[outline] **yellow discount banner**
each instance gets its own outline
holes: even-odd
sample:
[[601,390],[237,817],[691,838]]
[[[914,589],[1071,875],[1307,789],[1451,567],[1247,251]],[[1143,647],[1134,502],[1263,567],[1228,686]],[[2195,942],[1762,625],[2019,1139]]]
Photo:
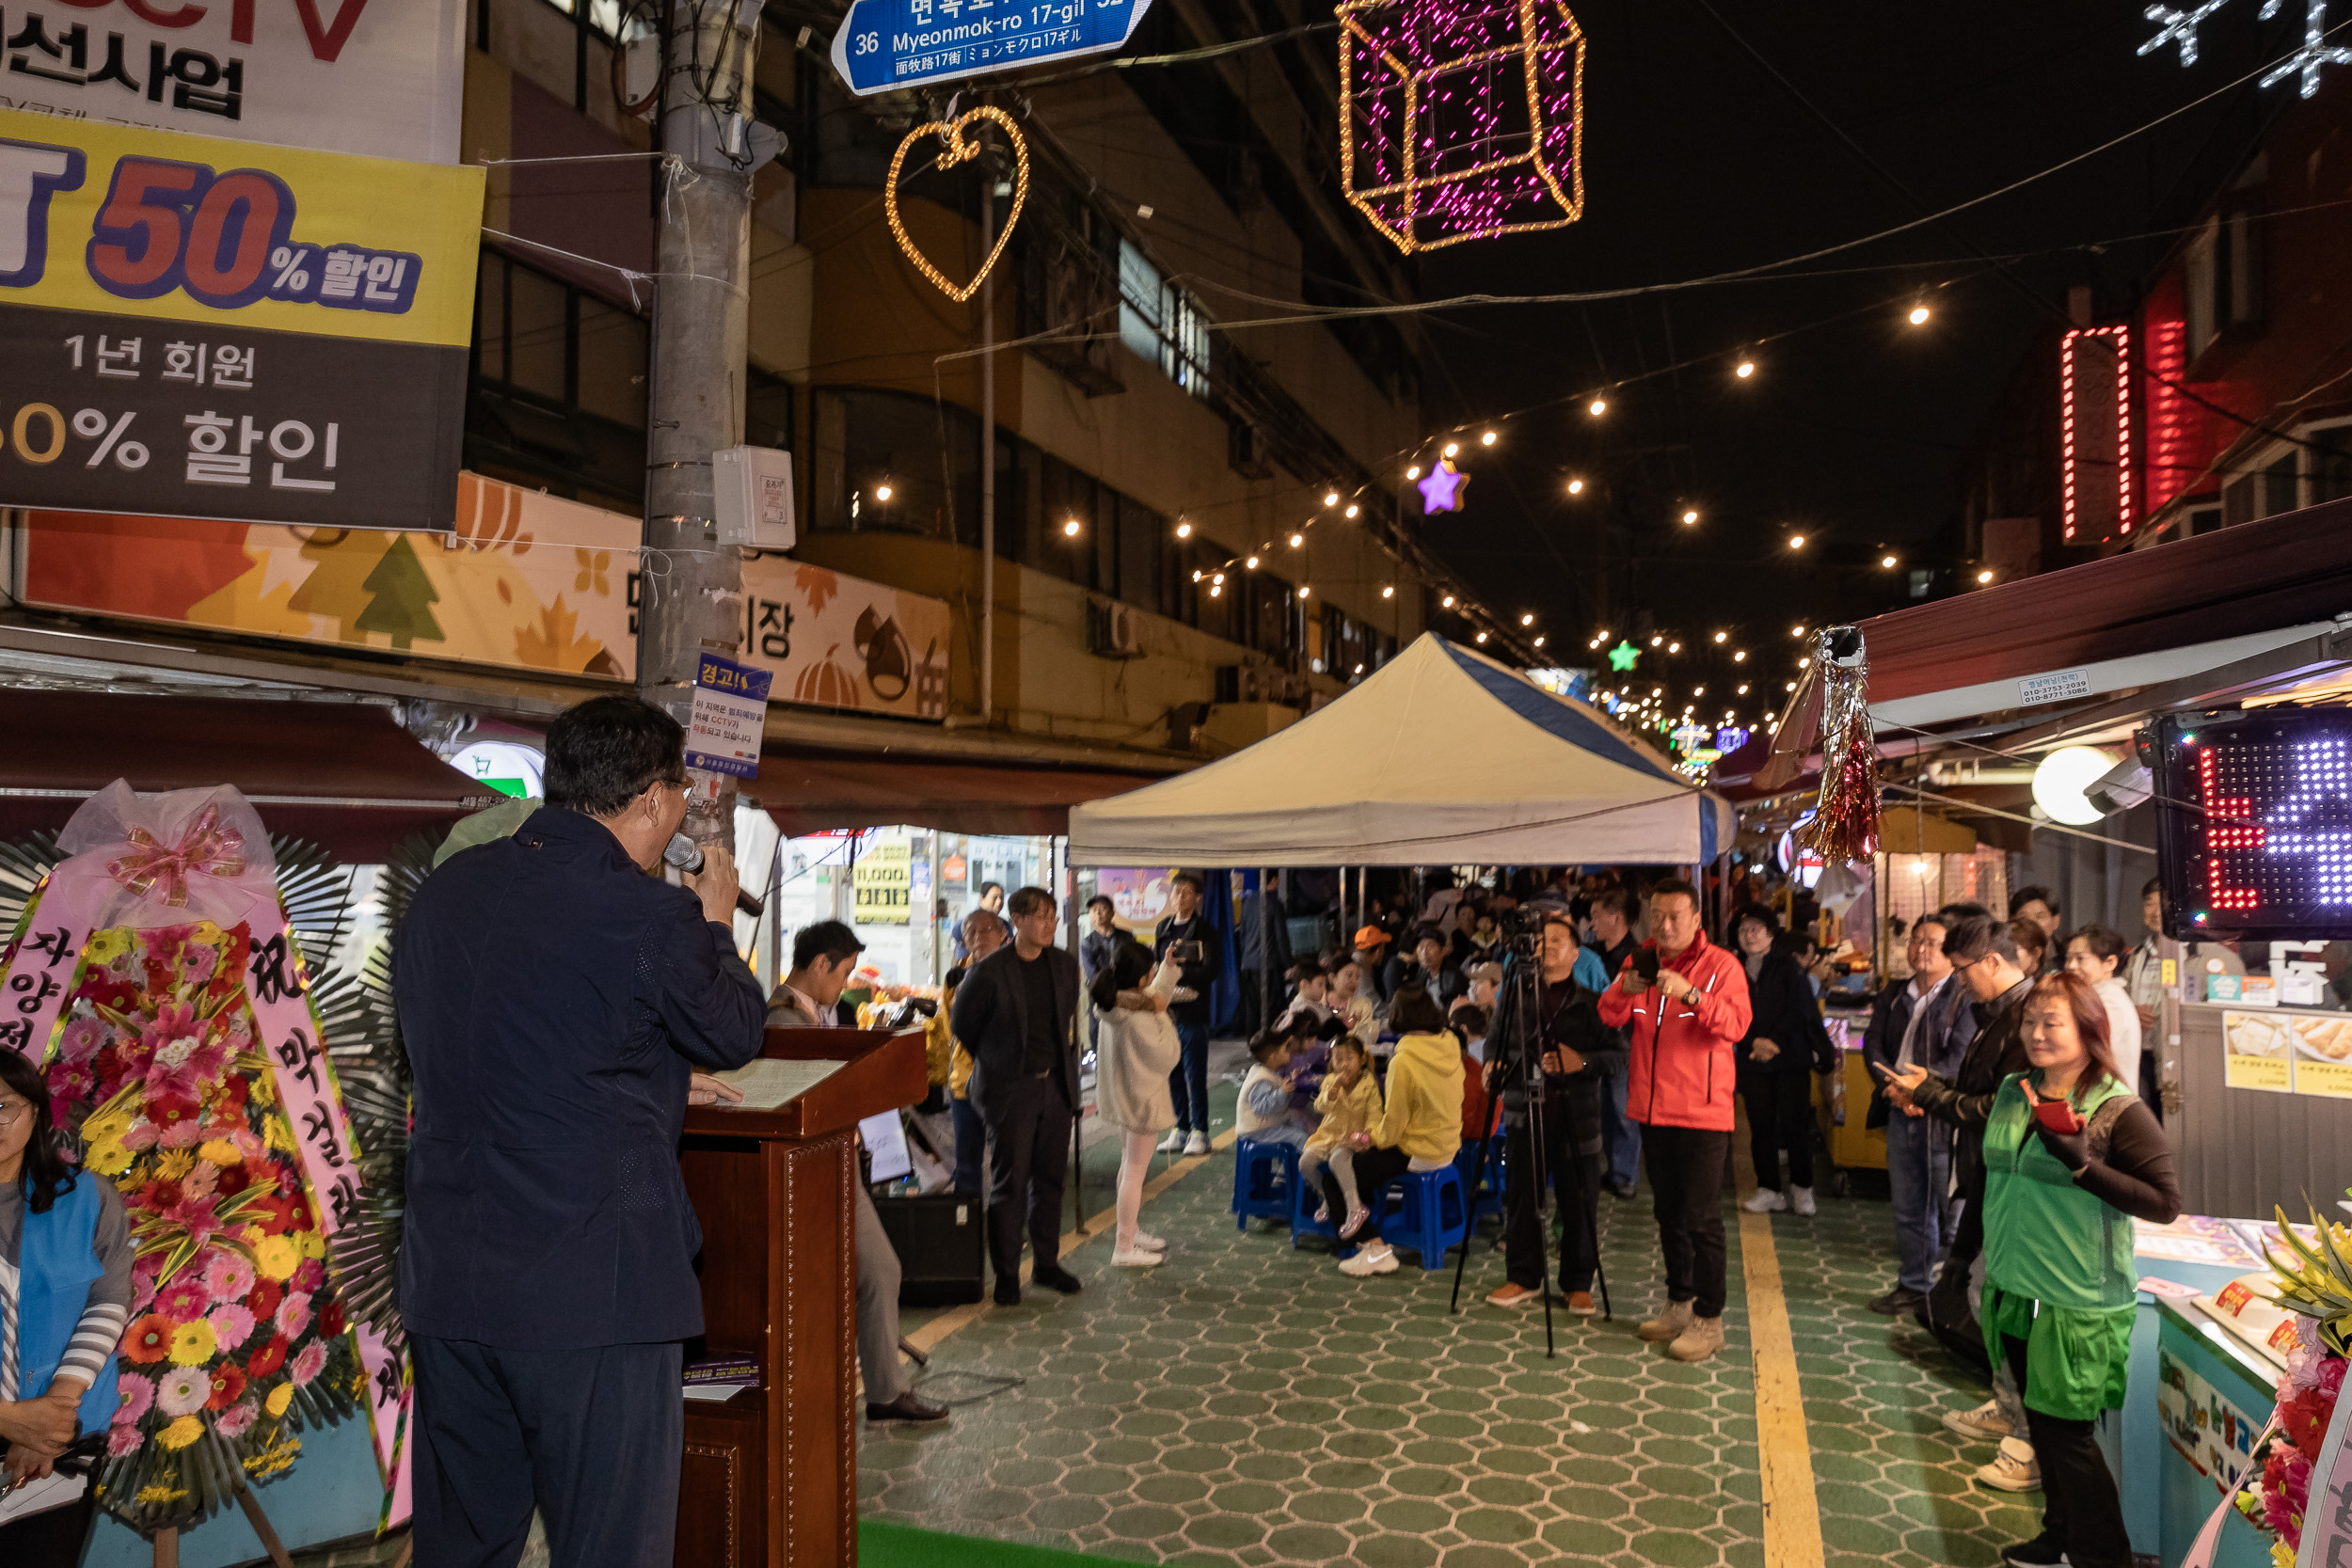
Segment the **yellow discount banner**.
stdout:
[[453,526],[483,192],[483,170],[294,150],[0,109],[0,505],[390,529],[446,529]]

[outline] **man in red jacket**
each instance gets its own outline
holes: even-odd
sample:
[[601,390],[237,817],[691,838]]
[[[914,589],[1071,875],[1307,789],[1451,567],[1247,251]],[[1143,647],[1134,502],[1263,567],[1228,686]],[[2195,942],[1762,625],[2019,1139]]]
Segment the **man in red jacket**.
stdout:
[[[1689,881],[1668,879],[1651,888],[1648,915],[1652,940],[1633,955],[1597,1006],[1603,1024],[1631,1027],[1627,1114],[1643,1127],[1643,1148],[1665,1263],[1669,1302],[1666,1311],[1639,1326],[1644,1340],[1665,1342],[1667,1354],[1687,1362],[1704,1361],[1723,1348],[1727,1259],[1721,1201],[1734,1124],[1735,1045],[1746,1033],[1752,1012],[1743,967],[1735,956],[1708,942],[1700,927],[1698,894]],[[1644,977],[1652,953],[1655,977]]]

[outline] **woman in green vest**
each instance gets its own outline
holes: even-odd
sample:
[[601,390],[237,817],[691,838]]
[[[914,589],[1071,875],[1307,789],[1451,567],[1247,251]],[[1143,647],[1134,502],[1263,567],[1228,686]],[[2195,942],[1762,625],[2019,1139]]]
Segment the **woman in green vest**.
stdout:
[[2006,1549],[2005,1561],[2025,1568],[2122,1568],[2133,1560],[2116,1484],[2093,1438],[2100,1412],[2122,1408],[2137,1297],[2133,1219],[2167,1224],[2179,1214],[2179,1197],[2170,1151],[2156,1118],[2117,1073],[2107,1046],[2106,1007],[2096,990],[2078,976],[2061,972],[2041,979],[2021,1005],[2028,1069],[2001,1082],[1984,1134],[1986,1271],[1983,1323],[1989,1349],[2006,1359],[2020,1387],[2046,1497],[2042,1535]]

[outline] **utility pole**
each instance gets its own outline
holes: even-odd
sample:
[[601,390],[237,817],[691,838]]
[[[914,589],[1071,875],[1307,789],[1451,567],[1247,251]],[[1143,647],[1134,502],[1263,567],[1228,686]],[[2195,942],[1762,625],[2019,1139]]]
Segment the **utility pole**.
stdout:
[[[658,245],[649,391],[646,494],[641,567],[637,689],[640,696],[686,723],[700,654],[739,652],[745,628],[740,552],[716,536],[711,453],[741,443],[747,334],[750,192],[756,165],[750,110],[762,1],[672,0],[665,16],[658,200]],[[685,832],[699,842],[734,847],[735,779],[696,769]]]

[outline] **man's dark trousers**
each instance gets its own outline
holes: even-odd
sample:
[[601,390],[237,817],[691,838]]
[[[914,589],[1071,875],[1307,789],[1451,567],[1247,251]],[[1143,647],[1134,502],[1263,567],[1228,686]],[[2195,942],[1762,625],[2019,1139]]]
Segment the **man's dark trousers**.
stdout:
[[1057,1266],[1061,1202],[1071,1149],[1074,1115],[1054,1075],[1023,1076],[990,1096],[989,1155],[991,1163],[988,1223],[995,1277],[1000,1284],[1018,1281],[1024,1215],[1038,1269]]
[[1721,1317],[1726,1298],[1726,1243],[1722,1205],[1732,1136],[1730,1132],[1645,1124],[1642,1152],[1652,1191],[1670,1301],[1692,1301],[1696,1317]]
[[1532,1127],[1525,1121],[1506,1124],[1505,1252],[1507,1280],[1532,1290],[1541,1288],[1544,1279],[1547,1243],[1540,1209],[1546,1180],[1552,1182],[1563,1230],[1560,1290],[1565,1293],[1591,1291],[1597,1268],[1597,1194],[1607,1163],[1600,1153],[1579,1157],[1570,1152],[1571,1119],[1565,1104],[1555,1102],[1544,1108],[1544,1159],[1534,1159]]
[[666,1568],[673,1557],[683,1434],[682,1345],[675,1341],[558,1350],[516,1350],[411,1334],[415,1376],[414,1503],[417,1539],[430,1543],[431,1568],[514,1568],[523,1551],[534,1503],[545,1516],[553,1568]]

